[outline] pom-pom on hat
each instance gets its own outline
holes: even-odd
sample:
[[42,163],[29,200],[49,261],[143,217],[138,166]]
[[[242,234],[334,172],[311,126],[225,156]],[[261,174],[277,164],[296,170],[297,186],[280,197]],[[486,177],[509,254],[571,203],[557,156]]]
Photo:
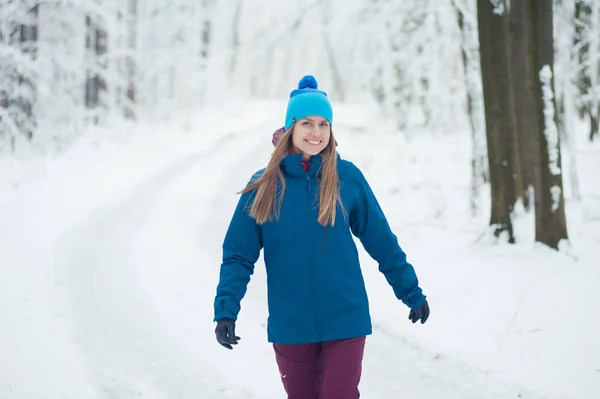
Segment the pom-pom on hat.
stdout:
[[311,75],[306,75],[300,81],[298,85],[298,89],[293,90],[290,94],[286,115],[285,124],[285,130],[288,130],[296,121],[309,116],[319,116],[325,118],[332,124],[333,111],[326,92],[318,89],[318,84],[315,78]]

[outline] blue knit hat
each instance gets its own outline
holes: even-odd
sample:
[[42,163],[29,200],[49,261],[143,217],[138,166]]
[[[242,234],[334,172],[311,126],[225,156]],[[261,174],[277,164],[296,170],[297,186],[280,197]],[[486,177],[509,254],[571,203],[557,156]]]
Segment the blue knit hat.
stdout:
[[325,118],[332,124],[333,111],[326,92],[318,90],[318,84],[315,78],[311,75],[306,75],[300,81],[297,89],[293,90],[290,94],[286,115],[285,124],[285,130],[287,130],[297,121],[303,118],[311,116],[319,116]]

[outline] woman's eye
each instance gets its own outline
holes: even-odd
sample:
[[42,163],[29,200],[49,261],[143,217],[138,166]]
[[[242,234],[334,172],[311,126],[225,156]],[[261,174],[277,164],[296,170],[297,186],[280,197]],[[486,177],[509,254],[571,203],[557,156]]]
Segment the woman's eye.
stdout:
[[323,123],[322,122],[321,127],[328,127],[328,124],[327,123]]
[[306,126],[310,124],[310,122],[306,121],[304,121],[303,124],[304,125]]

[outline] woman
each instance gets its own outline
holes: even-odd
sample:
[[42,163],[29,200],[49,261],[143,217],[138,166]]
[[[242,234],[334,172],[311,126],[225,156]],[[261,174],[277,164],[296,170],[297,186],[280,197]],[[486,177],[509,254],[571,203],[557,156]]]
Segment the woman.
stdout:
[[309,75],[301,80],[297,90],[291,92],[286,115],[284,133],[276,132],[273,142],[276,146],[267,167],[255,174],[243,190],[224,240],[222,265],[214,304],[217,342],[229,349],[240,339],[235,333],[235,322],[255,264],[262,248],[267,274],[268,298],[268,341],[272,343],[285,391],[290,399],[335,398],[358,398],[365,338],[372,333],[367,295],[353,235],[359,238],[366,251],[379,263],[379,267],[399,299],[410,308],[409,320],[424,323],[429,315],[429,306],[419,286],[415,272],[398,243],[365,177],[355,165],[338,157],[332,130],[333,112],[326,93],[320,90],[314,78]]

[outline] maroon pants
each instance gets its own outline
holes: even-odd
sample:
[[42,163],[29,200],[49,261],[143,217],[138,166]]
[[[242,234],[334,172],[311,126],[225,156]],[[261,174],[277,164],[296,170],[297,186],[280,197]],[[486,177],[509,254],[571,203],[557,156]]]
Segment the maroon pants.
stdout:
[[360,381],[365,341],[365,337],[358,338],[296,345],[280,344],[274,344],[276,359],[284,387],[289,399],[356,399],[360,397],[358,386]]

